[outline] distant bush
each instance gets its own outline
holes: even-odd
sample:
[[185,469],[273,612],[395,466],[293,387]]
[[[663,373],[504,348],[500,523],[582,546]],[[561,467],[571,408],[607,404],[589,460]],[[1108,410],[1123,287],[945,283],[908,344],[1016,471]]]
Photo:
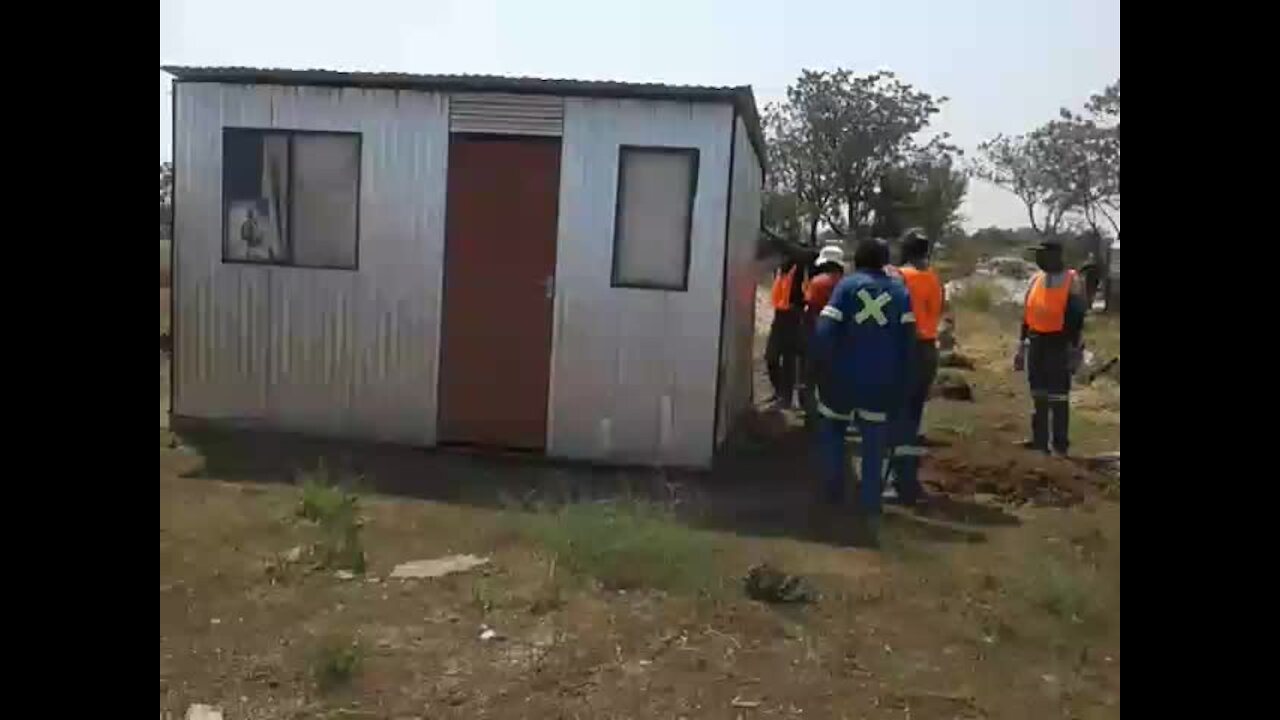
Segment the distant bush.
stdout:
[[997,290],[988,283],[979,281],[974,281],[966,284],[952,301],[961,306],[979,312],[990,312],[996,304]]

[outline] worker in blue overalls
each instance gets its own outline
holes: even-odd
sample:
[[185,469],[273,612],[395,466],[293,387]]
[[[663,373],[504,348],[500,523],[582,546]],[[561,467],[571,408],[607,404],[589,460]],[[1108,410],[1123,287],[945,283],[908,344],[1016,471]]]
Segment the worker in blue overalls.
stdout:
[[819,316],[813,338],[813,361],[817,379],[816,406],[821,417],[817,443],[820,470],[824,476],[825,500],[838,505],[845,500],[845,429],[851,421],[858,426],[861,437],[861,475],[856,506],[859,524],[869,543],[876,543],[881,505],[882,468],[891,437],[891,422],[899,421],[905,409],[909,380],[912,376],[913,352],[916,334],[909,296],[905,285],[884,272],[889,260],[889,246],[881,239],[861,241],[854,255],[855,270],[840,281]]

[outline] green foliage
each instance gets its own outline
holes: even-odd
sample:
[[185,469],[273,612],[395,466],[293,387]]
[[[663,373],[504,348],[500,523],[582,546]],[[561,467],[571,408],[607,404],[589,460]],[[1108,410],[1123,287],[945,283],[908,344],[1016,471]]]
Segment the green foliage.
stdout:
[[1119,84],[1118,80],[1102,93],[1091,97],[1082,116],[1064,108],[1057,118],[1022,135],[1010,136],[999,135],[979,145],[980,156],[971,169],[975,175],[1015,194],[1025,204],[1032,227],[1044,237],[1055,237],[1069,215],[1081,218],[1097,236],[1109,231],[1119,235],[1120,185],[1120,121]]
[[[819,224],[826,224],[839,235],[852,238],[864,235],[877,204],[892,206],[893,197],[880,197],[881,185],[895,170],[909,168],[919,163],[946,165],[959,151],[944,132],[920,144],[916,136],[925,129],[946,100],[918,90],[886,70],[859,76],[844,68],[831,71],[804,70],[795,83],[788,87],[786,102],[765,107],[764,125],[769,138],[770,165],[769,193],[794,196],[793,223],[812,245],[817,240]],[[937,195],[933,206],[941,210],[952,203],[948,192]],[[942,227],[955,213],[943,210],[932,224]],[[881,222],[895,222],[890,212]],[[945,187],[953,192],[957,187],[953,182]]]
[[1096,595],[1096,579],[1094,573],[1083,567],[1073,566],[1050,554],[1030,564],[1026,576],[1030,598],[1037,606],[1059,619],[1075,623],[1096,623],[1102,621],[1102,615]]
[[551,554],[558,567],[597,579],[604,587],[612,589],[651,588],[680,591],[696,591],[706,589],[715,576],[712,539],[706,534],[678,524],[668,508],[644,500],[576,503],[535,514],[527,520],[527,532]]
[[347,491],[333,482],[322,462],[315,471],[302,474],[300,497],[296,512],[298,516],[315,523],[319,531],[320,538],[317,544],[317,556],[323,566],[335,569],[343,569],[362,574],[366,567],[366,559],[360,535],[362,522],[359,516],[358,494]]
[[357,641],[348,637],[333,637],[322,640],[317,646],[311,660],[311,674],[320,692],[329,692],[349,684],[359,670],[362,659],[362,649]]

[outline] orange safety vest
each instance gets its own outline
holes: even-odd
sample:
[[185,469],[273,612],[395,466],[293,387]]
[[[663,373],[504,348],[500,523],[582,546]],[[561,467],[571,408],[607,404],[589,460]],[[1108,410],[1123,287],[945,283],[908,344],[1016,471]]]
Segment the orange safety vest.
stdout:
[[938,275],[931,269],[922,270],[911,266],[904,266],[898,269],[908,289],[912,311],[915,317],[917,337],[922,340],[932,340],[936,339],[943,308],[943,289]]
[[1024,313],[1024,322],[1031,331],[1042,334],[1062,332],[1065,324],[1065,313],[1069,298],[1076,276],[1076,270],[1066,270],[1066,281],[1060,287],[1050,288],[1046,286],[1046,274],[1039,271],[1033,279],[1026,298]]
[[794,280],[798,266],[793,266],[791,270],[786,273],[775,273],[775,278],[772,290],[772,303],[775,310],[788,310],[791,306],[791,297]]

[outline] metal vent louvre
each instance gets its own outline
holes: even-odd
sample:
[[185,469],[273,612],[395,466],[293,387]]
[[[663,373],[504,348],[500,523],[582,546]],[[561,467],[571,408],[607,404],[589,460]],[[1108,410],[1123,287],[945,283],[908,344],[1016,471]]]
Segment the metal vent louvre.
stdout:
[[455,94],[450,97],[450,132],[551,136],[561,136],[563,129],[563,98],[547,95],[486,93],[482,94]]

